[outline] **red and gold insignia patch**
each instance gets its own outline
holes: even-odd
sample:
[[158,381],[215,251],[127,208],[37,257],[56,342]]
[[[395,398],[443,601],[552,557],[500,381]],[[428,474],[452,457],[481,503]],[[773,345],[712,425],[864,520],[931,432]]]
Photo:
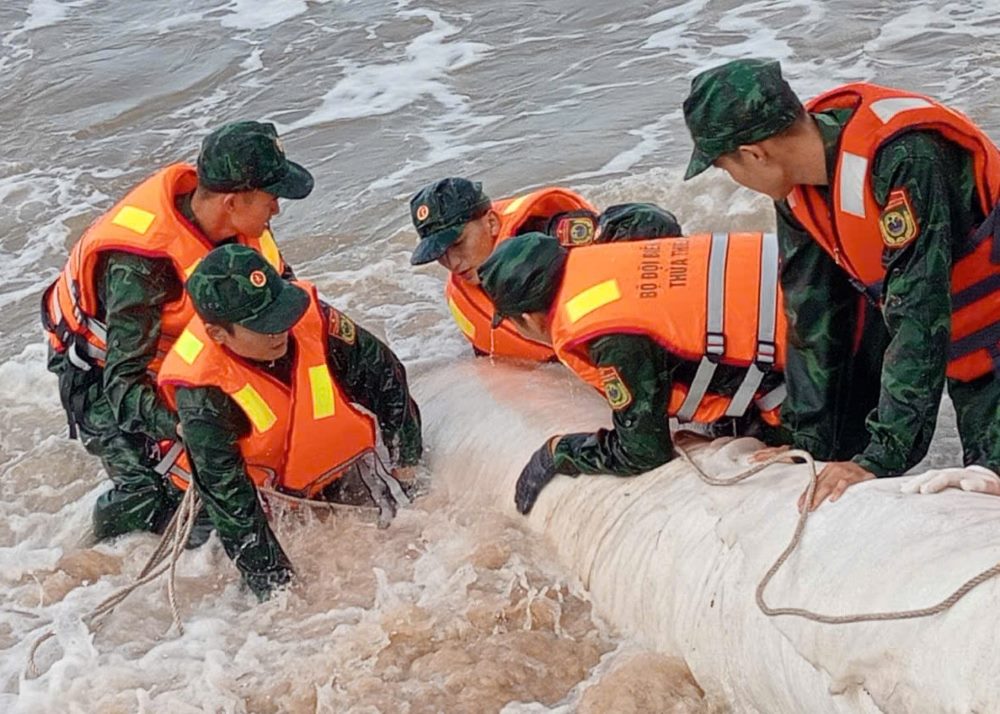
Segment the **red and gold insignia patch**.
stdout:
[[595,224],[594,219],[588,216],[568,216],[561,218],[556,227],[555,234],[561,245],[571,247],[590,244],[594,240],[595,230]]
[[354,323],[348,318],[335,309],[329,309],[329,326],[328,331],[330,335],[335,337],[348,344],[354,345],[356,338],[356,329]]
[[906,245],[919,235],[919,227],[906,188],[897,188],[890,192],[887,202],[880,215],[879,222],[879,228],[885,246],[892,249],[897,249]]
[[615,368],[611,367],[599,368],[599,373],[605,395],[612,409],[618,411],[625,408],[632,402],[633,398],[630,392],[624,382]]
[[267,279],[265,273],[260,270],[253,270],[249,276],[249,280],[254,287],[260,288],[266,285]]
[[418,221],[422,221],[426,220],[430,212],[429,208],[426,204],[422,204],[417,207],[415,215]]

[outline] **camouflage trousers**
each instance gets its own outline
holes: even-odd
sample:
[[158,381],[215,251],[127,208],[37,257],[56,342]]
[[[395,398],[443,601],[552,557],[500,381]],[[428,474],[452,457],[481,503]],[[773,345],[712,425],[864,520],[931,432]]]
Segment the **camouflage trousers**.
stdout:
[[97,369],[87,372],[67,367],[59,374],[60,390],[64,405],[83,445],[89,453],[99,457],[112,483],[112,488],[98,497],[93,510],[93,526],[95,535],[99,540],[134,531],[162,532],[181,500],[182,492],[154,470],[156,444],[147,435],[123,432],[119,427],[110,405],[103,394],[102,381]]
[[948,390],[956,412],[958,429],[963,449],[963,460],[965,465],[982,465],[1000,474],[1000,379],[993,373],[970,382],[948,381]]

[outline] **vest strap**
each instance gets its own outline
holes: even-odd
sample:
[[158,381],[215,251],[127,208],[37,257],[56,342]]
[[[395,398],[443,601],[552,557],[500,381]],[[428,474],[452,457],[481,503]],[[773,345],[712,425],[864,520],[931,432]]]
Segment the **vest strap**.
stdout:
[[992,244],[990,258],[994,265],[1000,264],[1000,224],[1000,202],[991,211],[980,226],[970,233],[968,237],[956,252],[954,262],[959,260],[975,250],[983,241],[992,238]]
[[163,455],[158,462],[154,465],[153,470],[160,475],[165,475],[169,472],[173,472],[175,463],[184,450],[184,446],[182,442],[178,440],[173,442],[168,450]]
[[957,360],[981,349],[991,349],[1000,343],[1000,320],[951,343],[948,356],[949,361]]
[[782,404],[787,395],[787,390],[785,384],[781,384],[755,400],[755,404],[761,412],[766,412],[776,408]]
[[728,233],[713,233],[710,247],[707,292],[706,334],[705,353],[700,362],[687,394],[676,415],[677,419],[682,422],[690,421],[707,392],[719,362],[725,354],[724,317],[725,293],[725,272],[728,249]]
[[726,412],[727,417],[739,417],[746,413],[766,373],[773,368],[776,350],[775,342],[778,268],[778,249],[776,233],[765,233],[762,240],[758,300],[758,329],[755,361],[747,370],[743,380],[731,400]]

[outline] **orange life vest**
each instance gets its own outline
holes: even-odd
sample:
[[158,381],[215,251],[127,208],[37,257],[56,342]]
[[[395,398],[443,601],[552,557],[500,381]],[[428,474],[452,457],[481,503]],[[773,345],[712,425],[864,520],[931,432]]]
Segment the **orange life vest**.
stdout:
[[[195,314],[164,360],[157,380],[168,404],[176,410],[176,387],[218,387],[232,398],[247,416],[253,429],[238,441],[248,474],[258,487],[276,488],[289,493],[310,497],[341,476],[347,468],[375,449],[374,420],[353,406],[347,399],[327,365],[328,324],[314,287],[309,283],[296,281],[310,296],[310,305],[303,317],[290,331],[296,347],[291,388],[228,351],[208,337],[202,320]],[[187,485],[182,473],[172,470],[173,481],[182,489]]]
[[[779,424],[779,406],[785,395],[784,385],[765,393],[759,388],[766,372],[784,367],[786,326],[778,281],[778,248],[775,234],[745,233],[719,233],[589,246],[570,251],[560,289],[550,315],[550,328],[556,353],[574,372],[580,361],[595,370],[585,346],[595,339],[608,334],[636,334],[648,336],[677,357],[700,364],[690,384],[674,383],[667,414],[683,421],[712,422],[724,416],[741,416],[754,401],[768,423]],[[709,386],[717,364],[746,368],[746,375],[733,397],[710,393]]]
[[[787,199],[796,219],[851,277],[856,286],[875,302],[880,302],[885,272],[883,253],[885,246],[878,225],[883,208],[875,200],[870,175],[877,152],[884,143],[905,131],[932,130],[965,149],[972,156],[979,206],[984,216],[989,216],[1000,194],[1000,151],[968,117],[925,96],[863,83],[842,86],[810,101],[806,107],[813,112],[842,108],[855,110],[843,129],[832,189],[832,212],[814,186],[796,186]],[[947,375],[966,382],[988,373],[1000,362],[1000,238],[979,230],[973,237],[956,236],[951,279],[952,303],[951,345]]]
[[[214,247],[200,231],[177,212],[174,203],[176,196],[193,191],[197,185],[196,169],[189,164],[174,164],[154,174],[132,190],[119,202],[90,226],[74,246],[63,270],[42,296],[43,321],[50,344],[59,353],[65,352],[72,363],[81,369],[89,370],[92,364],[103,366],[106,353],[106,326],[99,318],[98,276],[95,274],[103,252],[117,251],[170,260],[181,284],[205,255]],[[163,308],[157,358],[150,364],[150,371],[155,374],[166,352],[194,314],[189,296],[182,289],[180,297]],[[280,272],[284,272],[284,264],[270,231],[266,230],[261,236],[250,239],[239,237],[240,242],[259,251]]]
[[[446,284],[446,295],[450,311],[462,332],[479,352],[504,357],[511,357],[539,361],[554,360],[554,354],[550,348],[522,337],[509,322],[505,322],[495,329],[490,329],[495,306],[479,286],[469,284],[452,273]],[[497,244],[518,234],[525,222],[533,218],[549,218],[557,213],[584,209],[596,212],[593,206],[581,196],[567,189],[555,187],[541,189],[519,197],[494,201],[492,208],[500,218],[500,229],[497,239]]]

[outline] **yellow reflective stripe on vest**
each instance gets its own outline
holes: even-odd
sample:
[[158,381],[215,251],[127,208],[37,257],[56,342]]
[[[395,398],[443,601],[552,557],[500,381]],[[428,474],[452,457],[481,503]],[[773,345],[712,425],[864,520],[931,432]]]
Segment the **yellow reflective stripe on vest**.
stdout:
[[270,230],[266,229],[259,238],[261,253],[265,258],[279,274],[282,273],[280,252]]
[[474,339],[476,334],[476,329],[474,325],[464,314],[452,298],[448,298],[448,305],[453,317],[461,330],[469,339]]
[[192,365],[204,347],[204,343],[194,335],[186,328],[174,344],[172,349],[189,365]]
[[198,258],[192,263],[188,266],[184,268],[184,275],[185,279],[189,278],[193,272],[200,263],[202,259]]
[[116,214],[111,222],[115,225],[128,229],[140,235],[145,235],[151,225],[156,217],[153,213],[133,206],[125,205]]
[[617,280],[611,279],[586,289],[566,302],[565,308],[568,319],[572,323],[576,322],[597,309],[620,299],[621,295]]
[[258,433],[263,433],[269,430],[276,421],[276,416],[263,398],[249,383],[231,395],[249,417],[254,427]]
[[503,209],[503,214],[508,215],[517,211],[525,200],[534,194],[526,194],[510,201]]
[[335,401],[333,384],[326,365],[319,365],[308,368],[313,408],[313,418],[318,420],[335,414]]

